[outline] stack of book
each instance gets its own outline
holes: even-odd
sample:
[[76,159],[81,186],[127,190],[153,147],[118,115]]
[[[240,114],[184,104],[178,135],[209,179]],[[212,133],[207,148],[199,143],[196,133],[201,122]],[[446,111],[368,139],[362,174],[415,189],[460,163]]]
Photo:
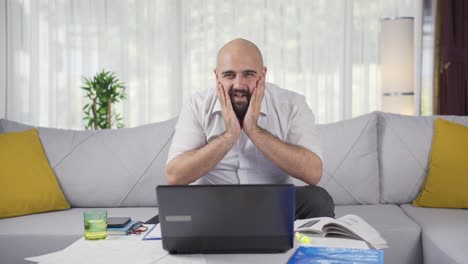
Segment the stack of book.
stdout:
[[[355,215],[346,215],[337,219],[326,217],[322,217],[296,220],[294,223],[294,230],[296,233],[296,238],[301,244],[306,246],[300,246],[289,260],[287,264],[297,264],[308,263],[306,264],[333,263],[341,264],[350,263],[377,264],[383,263],[383,259],[384,253],[382,249],[389,247],[387,243],[375,228],[359,217]],[[349,241],[364,241],[370,249],[354,248],[344,248],[334,247],[332,242],[331,247],[327,246],[323,247],[320,245],[309,243],[318,237],[325,239],[329,238],[331,239],[344,238]],[[304,237],[310,240],[303,240]]]
[[130,221],[122,227],[111,228],[107,228],[107,234],[108,236],[123,235],[127,235],[131,233],[131,230],[132,226],[138,221]]

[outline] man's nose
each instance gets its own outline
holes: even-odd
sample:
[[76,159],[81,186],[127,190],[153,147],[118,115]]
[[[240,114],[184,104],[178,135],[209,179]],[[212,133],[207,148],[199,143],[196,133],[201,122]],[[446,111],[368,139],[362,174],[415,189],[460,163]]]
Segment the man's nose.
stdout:
[[239,75],[238,74],[234,80],[233,87],[233,88],[238,89],[244,89],[246,87],[245,82],[245,78],[243,76]]

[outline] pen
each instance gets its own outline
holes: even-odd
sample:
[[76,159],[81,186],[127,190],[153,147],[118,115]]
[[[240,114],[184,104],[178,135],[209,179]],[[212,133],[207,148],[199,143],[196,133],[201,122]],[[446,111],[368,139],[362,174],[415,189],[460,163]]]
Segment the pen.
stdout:
[[302,243],[306,244],[310,244],[312,240],[310,237],[299,232],[295,232],[295,238]]

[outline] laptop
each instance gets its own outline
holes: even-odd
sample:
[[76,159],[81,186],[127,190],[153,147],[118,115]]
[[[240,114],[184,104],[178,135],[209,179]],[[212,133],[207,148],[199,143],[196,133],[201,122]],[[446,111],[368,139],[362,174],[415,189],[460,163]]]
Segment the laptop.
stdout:
[[283,252],[293,248],[293,228],[295,209],[295,186],[288,184],[282,185],[214,185],[158,186],[156,189],[159,206],[159,218],[161,229],[163,248],[172,254],[225,253],[264,253]]

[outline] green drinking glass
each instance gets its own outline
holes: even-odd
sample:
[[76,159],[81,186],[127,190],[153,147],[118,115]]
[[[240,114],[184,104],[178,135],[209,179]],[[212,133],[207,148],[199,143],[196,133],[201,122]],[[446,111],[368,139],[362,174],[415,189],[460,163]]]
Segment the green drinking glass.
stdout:
[[107,236],[107,211],[84,211],[84,236],[86,240],[94,240],[105,239]]

